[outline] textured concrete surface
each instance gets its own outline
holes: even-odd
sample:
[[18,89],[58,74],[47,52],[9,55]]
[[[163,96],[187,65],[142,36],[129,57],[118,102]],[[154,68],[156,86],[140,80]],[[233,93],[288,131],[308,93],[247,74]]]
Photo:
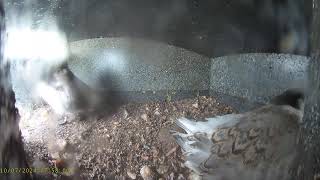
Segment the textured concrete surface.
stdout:
[[209,58],[200,55],[190,51],[161,43],[139,39],[123,38],[102,38],[98,39],[93,39],[74,42],[70,44],[70,48],[73,58],[67,63],[76,76],[92,87],[110,88],[116,91],[148,91],[171,90],[207,90],[209,81]]
[[307,103],[305,109],[304,124],[301,135],[300,142],[301,147],[300,152],[300,156],[297,162],[296,172],[295,176],[294,176],[296,180],[301,180],[299,179],[307,180],[311,179],[316,180],[320,179],[320,143],[319,139],[320,135],[320,0],[315,0],[314,3],[313,17],[312,38],[312,57],[310,61],[310,65],[308,67],[308,77],[311,86],[309,95],[307,99]]
[[319,139],[320,135],[320,58],[319,54],[315,53],[308,68],[308,74],[310,81],[311,86],[310,90],[310,94],[308,94],[307,103],[305,109],[305,114],[303,122],[303,127],[301,133],[300,143],[301,147],[300,152],[300,156],[298,162],[296,179],[313,179],[318,180],[320,177],[320,143]]
[[239,54],[241,55],[236,55],[216,58],[212,60],[210,75],[210,89],[211,91],[247,99],[254,102],[259,102],[263,103],[267,101],[269,97],[279,94],[285,90],[291,88],[304,88],[308,86],[307,81],[307,66],[309,61],[307,57],[281,54]]
[[296,87],[304,89],[307,85],[307,67],[309,60],[307,57],[292,55],[262,54],[246,54],[222,57],[211,59],[205,57],[178,47],[170,46],[160,43],[140,39],[124,38],[101,38],[97,39],[84,40],[71,43],[70,47],[73,57],[69,63],[70,68],[73,73],[86,83],[93,88],[102,87],[113,91],[117,91],[131,100],[150,100],[168,98],[176,98],[194,95],[198,93],[215,95],[228,104],[232,104],[241,111],[247,110],[248,108],[253,107],[258,103],[265,103],[271,97],[287,89]]

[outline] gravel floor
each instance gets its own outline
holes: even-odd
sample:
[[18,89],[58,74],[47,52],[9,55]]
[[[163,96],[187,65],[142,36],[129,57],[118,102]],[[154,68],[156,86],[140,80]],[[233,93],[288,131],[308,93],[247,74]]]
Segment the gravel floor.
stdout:
[[[44,179],[163,179],[194,179],[192,174],[183,164],[183,158],[180,147],[178,147],[170,133],[170,130],[178,130],[173,122],[179,117],[185,117],[198,119],[231,113],[234,111],[228,106],[220,103],[211,97],[200,96],[195,98],[176,101],[158,102],[154,102],[142,104],[127,104],[120,107],[114,114],[107,116],[92,117],[84,120],[80,120],[74,115],[67,115],[63,117],[58,117],[45,105],[36,107],[32,113],[24,111],[20,109],[21,119],[20,125],[24,139],[26,152],[27,151],[30,163],[37,175]],[[55,167],[59,169],[48,169]]]

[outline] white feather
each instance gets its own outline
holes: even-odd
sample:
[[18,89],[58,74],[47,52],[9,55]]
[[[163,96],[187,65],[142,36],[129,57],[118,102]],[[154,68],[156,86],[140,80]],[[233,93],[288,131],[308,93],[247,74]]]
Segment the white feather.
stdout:
[[196,122],[195,120],[190,120],[186,118],[179,118],[176,122],[178,126],[185,130],[187,134],[176,132],[172,133],[177,142],[181,147],[184,153],[187,158],[185,164],[188,167],[197,173],[202,174],[199,168],[201,163],[210,157],[211,152],[210,151],[214,145],[211,140],[212,135],[218,128],[223,127],[229,127],[233,126],[237,123],[242,116],[241,114],[228,114],[230,115],[219,116],[211,118],[206,118],[205,121],[200,121]]
[[227,115],[214,117],[204,119],[207,121],[200,121],[196,122],[195,120],[190,120],[186,118],[179,118],[176,123],[178,126],[185,130],[187,134],[193,134],[199,132],[204,132],[208,134],[208,135],[212,135],[216,129],[223,126],[225,127],[229,127],[234,126],[243,115],[241,114],[229,114]]

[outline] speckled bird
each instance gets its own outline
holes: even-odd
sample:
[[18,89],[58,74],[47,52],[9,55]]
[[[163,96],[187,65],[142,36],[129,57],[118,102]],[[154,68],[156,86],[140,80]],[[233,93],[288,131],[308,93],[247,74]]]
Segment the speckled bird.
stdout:
[[250,180],[280,180],[290,179],[289,171],[296,154],[296,143],[299,130],[299,123],[302,121],[304,108],[304,94],[299,90],[292,89],[287,91],[280,95],[273,98],[270,103],[249,112],[238,114],[232,114],[208,118],[204,121],[198,121],[181,118],[177,120],[176,124],[187,132],[185,133],[173,132],[174,137],[182,149],[186,158],[186,166],[204,179],[217,180],[229,180],[233,179]]

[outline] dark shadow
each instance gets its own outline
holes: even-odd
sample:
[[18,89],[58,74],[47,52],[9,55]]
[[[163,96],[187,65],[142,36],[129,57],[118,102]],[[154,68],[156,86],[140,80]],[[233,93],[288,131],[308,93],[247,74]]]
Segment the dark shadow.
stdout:
[[[298,27],[291,26],[289,21],[280,22],[277,12],[272,18],[262,18],[260,12],[259,5],[243,0],[236,1],[232,0],[225,1],[217,0],[166,0],[162,1],[152,0],[142,0],[134,1],[126,0],[112,1],[96,0],[94,1],[82,0],[61,1],[63,8],[57,9],[55,13],[59,20],[59,25],[67,34],[70,41],[101,37],[135,37],[160,41],[187,49],[209,57],[215,57],[233,54],[258,52],[263,53],[276,53],[280,52],[279,42],[283,33],[279,23],[288,23],[288,28],[297,28],[292,31],[300,31],[300,28],[310,29],[311,17],[310,12],[312,8],[312,1],[308,0],[303,4],[297,4],[302,13],[303,17],[297,20],[291,19]],[[295,12],[289,10],[284,12],[283,16],[290,17],[294,17]],[[305,52],[298,52],[292,51],[293,54],[309,54],[309,51]],[[290,3],[297,3],[301,1],[290,1]],[[259,2],[268,2],[265,0],[259,0]]]

